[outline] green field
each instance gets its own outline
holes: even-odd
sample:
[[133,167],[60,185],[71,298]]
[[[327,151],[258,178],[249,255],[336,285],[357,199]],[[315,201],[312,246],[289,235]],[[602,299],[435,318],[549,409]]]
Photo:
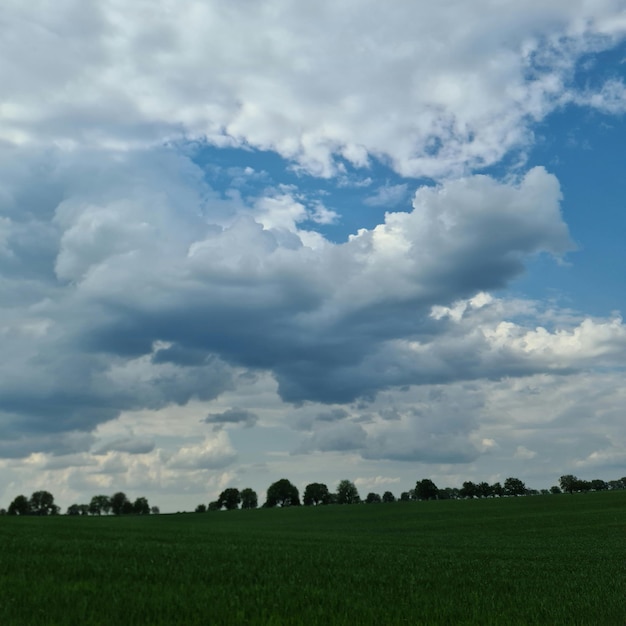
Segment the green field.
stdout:
[[465,501],[438,501],[130,517],[0,517],[0,625],[88,624],[376,624],[563,624],[626,625],[626,491],[615,492]]

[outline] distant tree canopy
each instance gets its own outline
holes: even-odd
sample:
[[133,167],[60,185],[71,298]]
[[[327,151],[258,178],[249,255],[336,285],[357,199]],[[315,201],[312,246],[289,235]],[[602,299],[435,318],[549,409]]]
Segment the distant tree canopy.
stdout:
[[288,479],[280,479],[268,487],[265,507],[278,507],[298,506],[300,505],[299,494],[298,490]]
[[395,497],[392,492],[388,491],[385,491],[382,497],[382,501],[385,503],[390,503],[395,502]]
[[28,515],[30,512],[30,507],[28,499],[23,495],[18,495],[10,504],[8,510],[8,515]]
[[504,491],[506,495],[510,495],[515,496],[525,495],[527,490],[525,485],[523,481],[518,478],[510,477],[505,480],[504,485]]
[[221,492],[219,496],[217,501],[221,508],[228,510],[233,510],[238,508],[241,501],[241,494],[237,488],[228,488]]
[[339,482],[336,491],[337,504],[355,504],[361,502],[361,500],[357,489],[354,483],[349,480],[345,479]]
[[439,493],[439,490],[432,480],[428,479],[424,479],[417,481],[414,492],[416,500],[425,500],[436,499]]
[[[494,483],[465,481],[461,488],[451,487],[439,489],[431,479],[421,479],[416,482],[415,488],[401,493],[399,501],[439,499],[474,498],[483,498],[509,496],[526,496],[626,489],[626,477],[607,481],[601,479],[585,480],[569,474],[559,477],[559,484],[543,490],[528,489],[523,481],[515,477],[506,478],[503,485],[499,482]],[[116,515],[133,514],[138,515],[159,514],[159,507],[151,507],[145,497],[138,497],[132,503],[124,492],[117,492],[111,496],[95,495],[88,504],[71,504],[66,511],[68,516],[100,515],[112,513]],[[320,483],[309,483],[304,490],[303,501],[305,505],[314,506],[325,504],[353,504],[362,502],[358,490],[352,481],[345,479],[340,481],[334,493],[329,492],[327,485]],[[18,516],[29,515],[45,516],[59,514],[59,509],[51,493],[45,490],[34,491],[30,498],[23,495],[16,496],[7,509],[0,509],[0,513]],[[196,512],[217,511],[224,509],[255,509],[258,505],[257,493],[250,487],[240,490],[231,487],[223,490],[216,501],[196,506]],[[264,507],[284,507],[300,505],[299,490],[288,480],[283,478],[269,486]],[[386,503],[395,502],[396,498],[389,490],[382,495],[372,492],[367,494],[365,502],[369,504],[382,502]]]
[[330,493],[326,484],[320,483],[311,483],[306,486],[303,496],[303,505],[310,506],[325,505],[330,503]]
[[241,509],[253,509],[257,508],[258,504],[258,500],[257,493],[253,489],[249,488],[244,488],[241,492]]

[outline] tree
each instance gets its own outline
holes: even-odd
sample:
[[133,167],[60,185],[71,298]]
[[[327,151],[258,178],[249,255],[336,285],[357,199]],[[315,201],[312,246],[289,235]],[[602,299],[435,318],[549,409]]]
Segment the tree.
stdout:
[[218,498],[218,503],[220,504],[220,508],[224,508],[227,510],[233,510],[238,508],[241,501],[241,496],[239,490],[236,488],[228,488],[221,492]]
[[382,501],[385,503],[390,503],[395,502],[395,497],[392,492],[388,491],[385,491],[382,497]]
[[553,494],[561,494],[562,492],[561,488],[559,486],[555,485],[553,485],[550,489],[550,493]]
[[339,482],[336,492],[337,496],[337,504],[353,504],[360,503],[361,501],[357,488],[351,480],[344,479]]
[[124,492],[116,492],[110,499],[111,510],[114,515],[118,515],[125,514],[129,512],[128,508],[130,505],[130,512],[132,512],[132,506]]
[[486,482],[484,481],[479,483],[476,487],[477,495],[482,498],[489,497],[493,495],[493,491],[491,486]]
[[257,493],[253,489],[249,488],[244,488],[241,492],[241,509],[256,509],[258,505],[258,500]]
[[568,475],[564,475],[559,478],[559,484],[562,491],[566,493],[572,494],[576,489],[578,481],[579,482],[576,476],[570,474]]
[[424,479],[416,482],[415,495],[416,499],[421,500],[428,500],[437,498],[439,490],[431,479]]
[[273,507],[278,506],[282,507],[293,506],[299,506],[300,504],[298,489],[287,479],[280,479],[268,487],[266,501],[264,506],[269,507]]
[[382,502],[382,499],[380,495],[376,493],[372,492],[370,492],[366,497],[365,503],[369,504],[374,503],[378,503]]
[[208,510],[209,512],[213,511],[217,511],[221,510],[221,506],[219,502],[220,501],[213,501],[208,504]]
[[501,497],[504,495],[504,489],[500,482],[495,482],[491,487],[492,492],[494,496]]
[[132,506],[132,513],[140,515],[150,515],[150,507],[148,501],[145,497],[138,497],[135,501]]
[[202,504],[200,504],[196,507],[195,512],[198,513],[205,513],[207,509],[206,505]]
[[89,506],[89,513],[92,515],[97,515],[99,516],[103,513],[108,514],[111,510],[111,498],[106,495],[97,495],[92,497]]
[[510,477],[505,480],[504,485],[504,490],[507,495],[512,495],[516,497],[520,495],[525,495],[527,490],[525,484],[519,479],[514,477]]
[[593,479],[591,482],[591,488],[595,491],[601,491],[608,490],[608,483],[603,480],[599,479]]
[[400,499],[400,501],[404,502],[409,501],[412,499],[412,495],[410,491],[405,491],[407,492],[401,492]]
[[58,514],[60,508],[54,504],[54,497],[50,492],[41,490],[43,491],[37,491],[32,494],[29,502],[30,512],[32,515],[45,516]]
[[328,504],[330,499],[330,494],[327,485],[320,483],[311,483],[306,486],[303,496],[303,504],[307,506],[315,506]]
[[28,499],[23,495],[18,495],[11,503],[9,506],[8,513],[10,515],[26,515],[30,514],[30,504]]
[[477,486],[471,481],[464,481],[462,487],[460,490],[459,495],[464,498],[474,498],[477,494]]
[[152,506],[151,509],[151,514],[156,515],[160,514],[160,510],[158,506]]

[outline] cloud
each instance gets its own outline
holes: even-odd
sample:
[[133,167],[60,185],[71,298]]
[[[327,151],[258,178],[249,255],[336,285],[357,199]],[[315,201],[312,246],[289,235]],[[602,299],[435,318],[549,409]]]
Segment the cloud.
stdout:
[[[214,194],[197,166],[185,154],[169,149],[109,154],[84,152],[77,156],[53,150],[44,157],[24,147],[0,151],[8,168],[0,176],[9,206],[3,226],[6,255],[0,259],[5,278],[0,287],[4,301],[13,303],[0,313],[5,358],[0,381],[0,410],[9,433],[88,431],[126,411],[187,403],[192,399],[209,400],[234,387],[234,369],[271,372],[285,401],[347,402],[396,386],[569,370],[599,362],[618,365],[623,344],[621,320],[580,321],[573,329],[528,328],[479,292],[502,288],[523,271],[528,257],[544,252],[560,257],[573,247],[560,212],[560,187],[555,177],[538,167],[516,180],[500,182],[486,176],[472,176],[416,190],[411,213],[387,213],[384,222],[337,244],[301,227],[301,212],[286,195],[250,198],[242,209],[241,199],[214,204]],[[22,245],[25,232],[42,233],[32,246]],[[32,449],[50,449],[33,436]],[[16,162],[8,158],[18,150],[22,158]]]
[[125,148],[159,144],[171,138],[205,138],[218,145],[245,145],[278,152],[309,171],[326,176],[341,170],[342,160],[366,168],[372,156],[382,156],[404,175],[437,177],[498,162],[510,149],[527,147],[532,137],[530,123],[547,115],[567,97],[576,62],[584,53],[609,47],[626,32],[621,0],[605,0],[591,4],[583,0],[494,4],[486,0],[448,4],[413,3],[391,10],[372,0],[346,6],[323,0],[312,10],[295,1],[272,0],[261,5],[235,4],[225,7],[217,1],[183,0],[174,11],[166,0],[153,2],[149,12],[108,0],[92,5],[68,0],[62,3],[45,1],[29,7],[11,1],[4,11],[5,29],[12,36],[3,38],[0,53],[12,62],[4,64],[0,77],[4,88],[2,141],[23,144]]
[[155,448],[155,444],[153,440],[131,437],[126,437],[110,441],[97,447],[92,454],[99,455],[104,455],[110,452],[124,452],[130,454],[146,454],[152,452]]
[[203,420],[205,423],[214,424],[221,426],[229,424],[240,424],[246,428],[251,428],[258,422],[258,416],[254,413],[244,409],[236,408],[232,408],[220,413],[214,414],[210,414]]
[[408,192],[408,184],[401,184],[391,185],[387,182],[385,185],[380,187],[371,195],[364,200],[364,205],[379,207],[385,207],[390,209],[395,207],[407,198]]
[[215,433],[210,437],[206,437],[201,443],[182,447],[167,459],[166,463],[167,467],[174,469],[200,470],[213,469],[220,469],[225,467],[232,463],[237,457],[236,451],[233,448],[225,431],[222,430]]

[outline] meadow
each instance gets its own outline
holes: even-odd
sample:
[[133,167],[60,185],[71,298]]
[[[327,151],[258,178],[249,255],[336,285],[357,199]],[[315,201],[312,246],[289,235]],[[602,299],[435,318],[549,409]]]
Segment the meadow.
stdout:
[[128,517],[0,517],[0,624],[14,625],[167,624],[352,624],[356,625],[411,624],[563,624],[626,625],[626,491],[613,492],[495,499],[273,509]]

